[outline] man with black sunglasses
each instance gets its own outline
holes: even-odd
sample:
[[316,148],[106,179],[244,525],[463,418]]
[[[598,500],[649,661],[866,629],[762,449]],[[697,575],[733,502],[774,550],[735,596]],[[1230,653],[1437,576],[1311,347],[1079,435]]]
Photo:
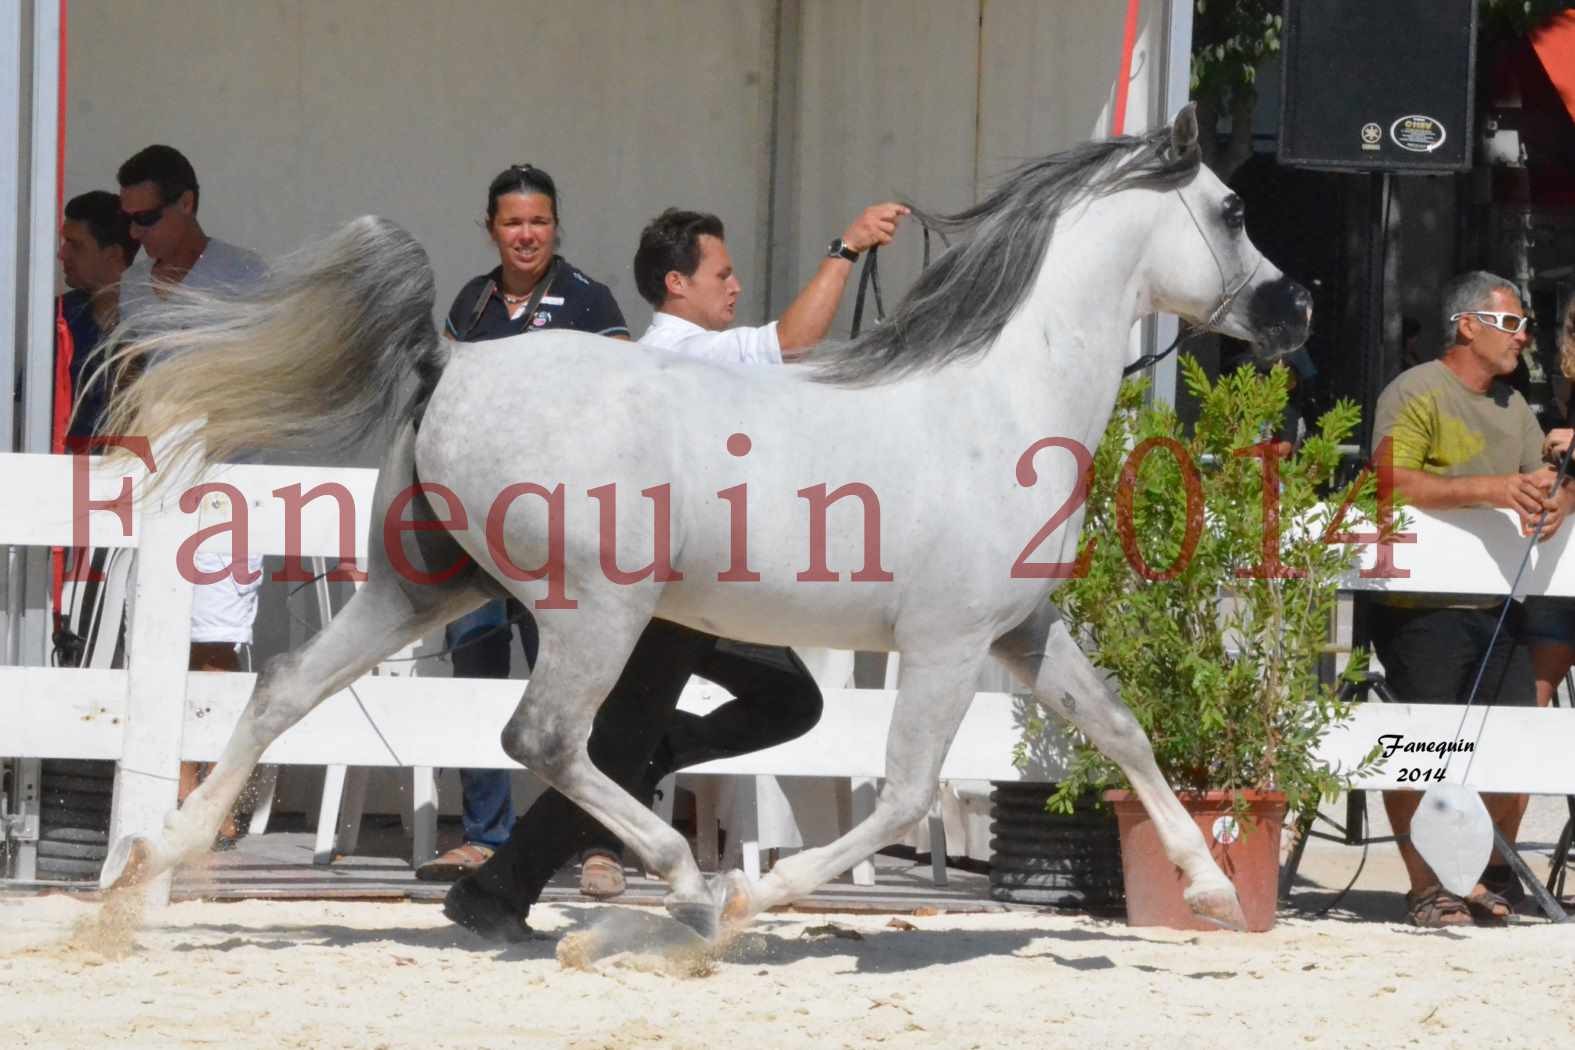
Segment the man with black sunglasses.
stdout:
[[129,221],[131,235],[143,248],[146,256],[128,269],[121,283],[120,314],[123,320],[134,321],[147,328],[157,328],[157,306],[175,285],[208,292],[243,291],[255,287],[265,275],[265,265],[258,254],[206,234],[197,217],[201,191],[193,167],[183,154],[166,144],[145,147],[121,165],[117,173],[121,209]]
[[[184,155],[169,145],[151,145],[132,156],[118,169],[120,207],[128,222],[131,237],[145,249],[145,256],[127,269],[120,283],[119,314],[135,335],[152,335],[168,325],[160,309],[176,287],[216,294],[252,292],[265,279],[266,265],[256,253],[207,235],[197,218],[200,189],[193,167]],[[241,671],[241,646],[251,646],[261,580],[262,558],[249,555],[242,574],[231,573],[193,588],[190,668],[194,670]],[[217,552],[197,552],[194,567],[204,575],[229,569],[233,556]],[[183,801],[200,780],[196,763],[182,763],[179,797]],[[216,846],[227,849],[239,834],[233,820],[227,820]],[[236,397],[248,396],[246,390],[236,390]]]
[[[1530,325],[1515,284],[1480,270],[1456,277],[1444,290],[1442,314],[1449,343],[1441,357],[1401,372],[1380,395],[1375,418],[1375,456],[1392,465],[1394,490],[1410,505],[1425,509],[1500,507],[1515,511],[1524,535],[1550,538],[1575,506],[1575,492],[1568,483],[1554,493],[1555,471],[1543,462],[1543,431],[1525,400],[1502,380],[1514,371],[1530,338]],[[1480,679],[1476,702],[1531,706],[1536,700],[1534,669],[1523,639],[1526,616],[1517,600],[1505,610],[1503,597],[1461,594],[1375,598],[1367,611],[1372,642],[1396,699],[1412,703],[1463,703]],[[1416,791],[1385,791],[1384,801],[1408,875],[1407,916],[1415,926],[1503,925],[1523,892],[1507,862],[1496,853],[1467,898],[1447,892],[1407,837],[1420,797]],[[1483,802],[1507,842],[1514,843],[1527,800],[1525,795],[1484,794]],[[1503,610],[1503,632],[1495,630]]]

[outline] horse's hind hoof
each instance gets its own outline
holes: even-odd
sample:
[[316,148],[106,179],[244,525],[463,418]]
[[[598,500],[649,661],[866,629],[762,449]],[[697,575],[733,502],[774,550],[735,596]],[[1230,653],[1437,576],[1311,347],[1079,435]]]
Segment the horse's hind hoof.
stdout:
[[667,910],[673,919],[695,931],[705,941],[712,943],[717,941],[721,933],[720,910],[711,903],[674,902],[667,905]]
[[108,851],[100,876],[99,883],[102,890],[118,890],[138,885],[151,877],[154,851],[151,841],[144,836],[128,835],[117,840]]
[[1223,889],[1207,891],[1186,897],[1187,904],[1196,917],[1225,929],[1244,932],[1249,928],[1237,895],[1231,886]]

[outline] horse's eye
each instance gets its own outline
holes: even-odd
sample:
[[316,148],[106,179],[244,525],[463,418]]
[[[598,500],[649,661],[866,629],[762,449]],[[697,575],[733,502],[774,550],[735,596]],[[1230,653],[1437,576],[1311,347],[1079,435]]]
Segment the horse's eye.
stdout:
[[1222,218],[1229,229],[1240,230],[1245,226],[1245,205],[1240,197],[1233,194],[1225,199],[1222,208]]

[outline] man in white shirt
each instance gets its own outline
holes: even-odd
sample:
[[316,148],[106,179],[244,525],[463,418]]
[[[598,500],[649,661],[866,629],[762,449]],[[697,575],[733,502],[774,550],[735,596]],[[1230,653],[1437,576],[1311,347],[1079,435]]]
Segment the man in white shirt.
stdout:
[[889,243],[908,208],[896,202],[868,206],[829,247],[815,274],[777,320],[760,327],[732,327],[741,288],[725,243],[723,223],[715,215],[669,208],[645,227],[633,262],[638,292],[657,310],[640,344],[713,360],[745,364],[778,364],[801,357],[826,336],[858,257],[866,250]]
[[[597,715],[588,746],[598,768],[647,803],[666,774],[709,760],[763,749],[801,736],[819,721],[822,699],[812,675],[790,648],[739,643],[654,619],[642,636],[617,683]],[[644,228],[634,262],[637,289],[658,310],[640,343],[651,348],[728,363],[771,365],[800,358],[826,335],[860,252],[889,243],[907,209],[898,203],[869,206],[829,247],[815,274],[778,320],[759,327],[732,327],[740,286],[726,248],[722,222],[712,215],[669,208]],[[510,942],[526,938],[528,911],[558,868],[579,853],[581,893],[606,899],[625,892],[620,841],[556,790],[546,792],[516,823],[508,839],[476,872],[455,882],[444,902],[445,916],[487,939]],[[713,681],[735,697],[703,717],[675,709],[691,673]]]

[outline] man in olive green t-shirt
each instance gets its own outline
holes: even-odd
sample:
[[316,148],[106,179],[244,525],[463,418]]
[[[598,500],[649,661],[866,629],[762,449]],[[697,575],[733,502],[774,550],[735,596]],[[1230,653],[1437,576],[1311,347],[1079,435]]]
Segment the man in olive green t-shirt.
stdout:
[[[1542,540],[1554,534],[1575,504],[1575,490],[1568,486],[1551,495],[1555,473],[1542,462],[1543,433],[1525,400],[1501,380],[1513,371],[1530,334],[1517,290],[1509,281],[1480,271],[1455,278],[1443,291],[1444,313],[1450,344],[1441,357],[1402,372],[1380,395],[1374,431],[1380,454],[1392,457],[1394,488],[1407,504],[1426,510],[1484,506],[1512,508],[1518,515],[1524,536],[1539,527]],[[1485,660],[1477,702],[1530,705],[1535,701],[1534,677],[1527,649],[1518,641],[1520,605],[1513,602],[1502,633],[1488,650],[1503,603],[1499,597],[1461,595],[1405,604],[1374,601],[1369,614],[1372,641],[1394,695],[1403,702],[1464,703]],[[1407,838],[1420,795],[1412,791],[1387,791],[1383,798],[1411,884],[1407,899],[1409,921],[1420,926],[1500,924],[1506,920],[1521,887],[1498,852],[1470,896],[1464,899],[1447,892]],[[1485,794],[1484,803],[1506,841],[1514,843],[1527,798],[1522,795]]]

